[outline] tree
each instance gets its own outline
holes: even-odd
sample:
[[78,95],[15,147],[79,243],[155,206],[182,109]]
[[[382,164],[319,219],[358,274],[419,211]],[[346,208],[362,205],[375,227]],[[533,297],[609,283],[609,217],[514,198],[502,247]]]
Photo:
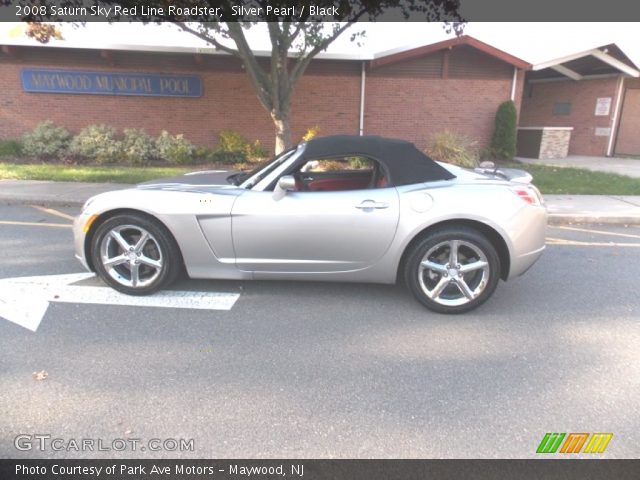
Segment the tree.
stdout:
[[[291,145],[290,115],[292,99],[298,82],[313,59],[359,20],[374,20],[396,15],[406,20],[410,14],[421,20],[442,23],[447,30],[460,34],[464,25],[458,12],[460,0],[315,0],[314,6],[325,10],[311,12],[308,1],[274,0],[246,0],[242,2],[234,2],[227,0],[204,0],[197,2],[190,0],[175,0],[170,3],[174,8],[169,12],[166,0],[154,0],[145,4],[163,9],[162,14],[144,15],[139,7],[131,17],[144,21],[171,21],[184,31],[196,36],[217,48],[240,59],[262,105],[271,117],[275,127],[276,154]],[[266,21],[271,45],[270,62],[261,62],[250,47],[244,31],[259,21]],[[131,0],[105,0],[103,4],[131,7],[139,2]],[[193,11],[194,5],[218,8],[215,15],[203,14],[203,10]],[[66,0],[65,4],[82,4],[84,0]],[[352,41],[361,36],[363,32],[354,32],[351,37]],[[246,4],[247,9],[241,12],[233,9]],[[236,48],[229,46],[225,39],[231,40]],[[186,16],[180,8],[189,8]],[[40,3],[44,0],[28,0]]]

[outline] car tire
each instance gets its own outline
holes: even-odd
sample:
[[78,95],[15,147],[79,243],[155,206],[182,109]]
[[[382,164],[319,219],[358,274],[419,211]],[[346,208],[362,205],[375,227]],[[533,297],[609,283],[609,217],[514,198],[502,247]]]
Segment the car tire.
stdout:
[[136,214],[124,214],[112,217],[99,226],[93,236],[91,244],[91,258],[97,274],[111,287],[123,293],[131,295],[149,295],[171,284],[180,272],[182,263],[179,249],[173,237],[161,223],[147,216]]
[[430,232],[415,245],[409,253],[404,264],[405,281],[414,296],[430,310],[441,313],[454,314],[467,312],[481,305],[493,294],[500,277],[500,259],[494,246],[483,234],[474,229],[463,226],[451,226]]

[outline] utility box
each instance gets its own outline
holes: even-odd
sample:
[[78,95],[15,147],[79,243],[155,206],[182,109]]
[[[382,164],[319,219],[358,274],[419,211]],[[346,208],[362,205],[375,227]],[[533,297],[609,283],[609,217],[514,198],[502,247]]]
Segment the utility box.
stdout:
[[526,158],[547,159],[562,159],[567,157],[573,127],[518,127],[517,138],[517,156]]

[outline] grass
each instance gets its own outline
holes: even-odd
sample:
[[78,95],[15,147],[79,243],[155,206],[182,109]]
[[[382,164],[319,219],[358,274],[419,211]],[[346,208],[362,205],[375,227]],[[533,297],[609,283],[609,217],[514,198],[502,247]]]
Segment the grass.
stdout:
[[[171,167],[160,167],[76,166],[53,164],[30,164],[0,163],[0,179],[11,179],[124,183],[132,184],[165,177],[170,177],[197,170],[214,169],[216,165],[210,165]],[[507,166],[528,171],[534,176],[534,184],[545,194],[583,194],[606,195],[640,195],[640,179],[607,173],[587,171],[583,169],[512,163]]]
[[508,166],[528,171],[533,177],[533,183],[540,189],[543,194],[582,194],[605,195],[640,195],[640,179],[611,173],[595,172],[583,169],[524,164],[516,163]]
[[183,174],[190,171],[210,169],[210,166],[188,167],[148,167],[92,166],[78,166],[54,164],[28,164],[0,163],[0,179],[29,180],[69,181],[88,182],[125,183],[133,184],[155,179]]

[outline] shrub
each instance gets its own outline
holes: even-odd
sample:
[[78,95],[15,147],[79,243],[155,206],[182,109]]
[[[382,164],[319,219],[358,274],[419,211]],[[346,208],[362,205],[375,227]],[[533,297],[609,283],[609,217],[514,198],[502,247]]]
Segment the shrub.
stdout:
[[426,151],[427,154],[436,160],[442,161],[464,167],[472,168],[477,166],[478,154],[476,142],[463,135],[445,130],[445,131],[438,133],[433,136],[430,144]]
[[33,131],[24,135],[22,141],[22,151],[25,155],[42,158],[60,158],[66,154],[69,146],[71,135],[64,127],[56,126],[52,121],[49,120],[39,123]]
[[215,151],[209,158],[212,162],[216,163],[227,164],[236,164],[245,163],[247,160],[247,155],[242,151]]
[[[230,130],[224,130],[219,133],[218,144],[216,150],[220,154],[216,154],[216,160],[224,158],[237,161],[226,161],[223,163],[241,163],[247,160],[259,160],[267,157],[267,153],[258,139],[252,144],[247,141],[240,133]],[[241,153],[244,159],[240,161]],[[232,155],[222,155],[230,153]]]
[[22,152],[22,143],[18,140],[0,140],[0,157],[19,157]]
[[247,146],[246,155],[249,161],[254,161],[263,160],[269,156],[267,152],[259,140],[255,140],[254,144],[248,144]]
[[317,124],[312,127],[308,128],[306,132],[302,137],[302,140],[306,142],[312,139],[317,136],[320,132],[320,128]]
[[239,133],[232,130],[224,130],[219,133],[218,140],[217,151],[230,152],[246,151],[248,143],[246,139]]
[[95,161],[100,164],[109,163],[114,162],[124,157],[123,144],[116,138],[117,134],[114,128],[103,125],[90,125],[81,130],[80,133],[73,138],[69,146],[70,153],[84,157]]
[[155,142],[153,138],[146,134],[144,130],[134,129],[125,129],[122,144],[123,155],[127,162],[134,165],[143,165],[153,158],[157,157],[157,151]]
[[514,158],[516,151],[516,138],[517,132],[516,128],[517,116],[516,108],[514,102],[510,100],[502,103],[498,108],[495,119],[495,130],[491,142],[490,153],[494,158],[508,160]]
[[167,161],[172,164],[187,164],[191,162],[195,153],[195,147],[186,139],[185,139],[183,134],[173,135],[170,134],[166,131],[162,131],[160,135],[156,140],[156,146],[159,157]]

